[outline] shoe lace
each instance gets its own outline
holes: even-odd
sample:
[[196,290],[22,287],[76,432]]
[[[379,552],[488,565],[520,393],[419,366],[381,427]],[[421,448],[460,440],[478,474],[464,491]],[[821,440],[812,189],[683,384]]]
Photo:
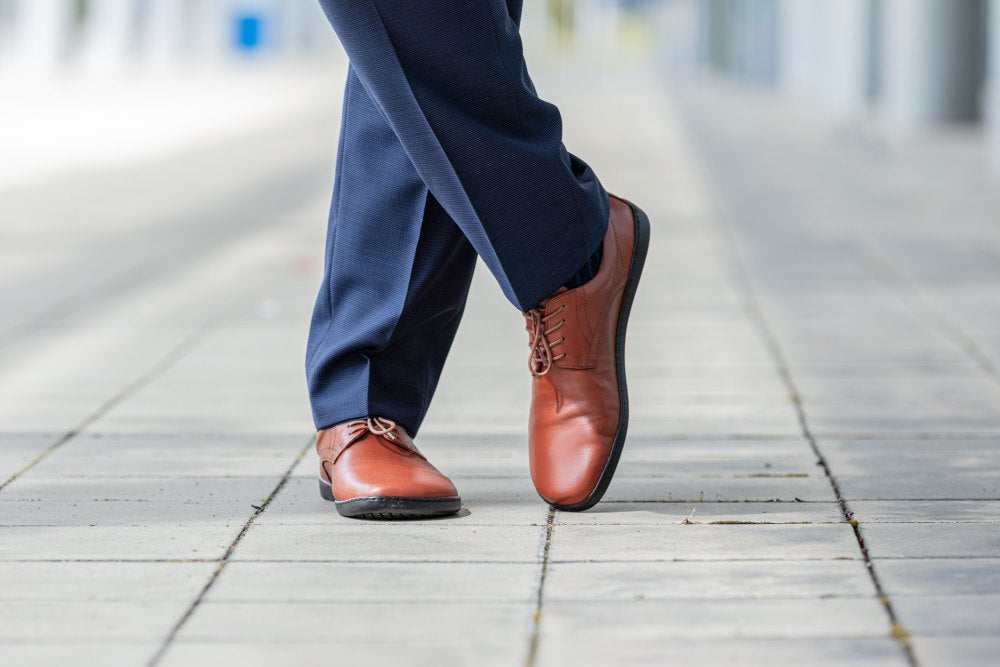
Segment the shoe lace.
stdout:
[[396,431],[397,425],[394,421],[381,417],[368,417],[370,418],[360,419],[349,421],[346,425],[349,430],[348,434],[352,440],[366,431],[378,436],[382,436],[395,442],[399,442],[399,437]]
[[551,313],[545,314],[542,306],[527,311],[530,339],[529,344],[530,350],[528,364],[529,371],[535,377],[541,377],[548,373],[553,363],[565,357],[567,353],[553,354],[553,348],[566,340],[565,336],[555,340],[549,340],[550,335],[565,325],[565,318],[550,327],[547,323],[566,308],[564,303]]

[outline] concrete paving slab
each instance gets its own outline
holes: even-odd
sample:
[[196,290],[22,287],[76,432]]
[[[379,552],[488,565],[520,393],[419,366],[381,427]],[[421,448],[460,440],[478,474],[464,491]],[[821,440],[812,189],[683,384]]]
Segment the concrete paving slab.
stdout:
[[465,526],[452,519],[444,518],[434,521],[388,524],[375,534],[367,523],[324,525],[305,524],[301,525],[265,524],[252,526],[234,553],[233,560],[296,561],[399,561],[412,562],[435,561],[470,562],[536,562],[542,531],[538,526]]
[[278,483],[280,477],[235,477],[231,478],[183,477],[174,478],[158,477],[68,477],[50,478],[28,473],[6,488],[0,498],[0,526],[97,526],[174,525],[182,523],[200,523],[205,524],[244,521],[262,504]]
[[76,642],[94,643],[106,641],[110,643],[134,640],[153,641],[162,638],[190,602],[120,601],[36,601],[19,600],[15,602],[0,602],[0,644],[19,642],[54,644]]
[[217,567],[217,563],[151,562],[109,562],[5,562],[0,570],[0,602],[35,601],[100,602],[188,602],[194,599],[208,578]]
[[529,631],[532,608],[529,604],[485,602],[461,603],[456,602],[399,604],[375,602],[368,604],[346,604],[319,602],[284,603],[217,602],[200,604],[179,637],[180,641],[205,641],[262,643],[315,642],[346,644],[375,640],[389,644],[433,642],[440,644],[458,644],[455,638],[462,637],[461,644],[487,642],[498,637],[521,638]]
[[201,641],[180,640],[173,645],[162,663],[166,667],[187,667],[193,664],[238,664],[244,667],[271,667],[276,664],[287,664],[291,661],[305,665],[319,664],[331,661],[342,662],[357,667],[382,667],[403,662],[414,667],[438,667],[442,665],[482,665],[486,667],[510,667],[522,664],[524,652],[518,642],[477,639],[475,644],[462,641],[433,640],[395,641],[331,641],[324,644],[321,636],[288,643],[274,643],[248,642],[226,643],[215,640]]
[[873,599],[832,599],[686,600],[682,601],[652,600],[625,602],[548,602],[542,609],[543,641],[599,636],[610,631],[624,644],[698,638],[741,639],[751,637],[765,639],[808,637],[883,638],[889,633],[888,622],[880,603]]
[[1000,475],[952,474],[928,474],[920,476],[884,475],[865,476],[838,476],[838,482],[844,497],[849,500],[858,499],[874,500],[893,499],[923,499],[946,500],[978,499],[983,500],[1000,500]]
[[766,502],[771,501],[808,501],[828,502],[836,499],[828,480],[815,471],[810,477],[801,477],[796,473],[789,474],[777,473],[768,476],[754,477],[692,477],[680,476],[655,478],[615,477],[604,498],[609,502],[660,501],[680,502],[731,501]]
[[897,643],[888,639],[830,639],[826,638],[738,639],[677,639],[666,641],[632,642],[614,645],[594,639],[578,637],[573,640],[546,638],[541,645],[538,664],[542,666],[592,664],[624,664],[644,666],[675,664],[693,667],[715,667],[719,665],[735,664],[748,667],[770,667],[783,664],[823,667],[840,667],[847,665],[862,667],[904,667],[907,663]]
[[1000,634],[1000,594],[976,594],[972,595],[958,595],[902,596],[893,602],[900,621],[916,636],[960,636],[997,638]]
[[56,433],[0,433],[0,484],[4,483],[12,476],[20,471],[37,457],[62,439],[63,435]]
[[807,523],[840,523],[845,521],[838,502],[768,502],[764,503],[743,501],[727,502],[639,502],[635,503],[604,501],[588,512],[556,512],[555,524],[599,525],[633,525],[708,524],[712,525],[729,524],[786,523],[798,524]]
[[894,598],[898,596],[1000,594],[1000,559],[984,558],[964,559],[933,558],[929,559],[882,559],[875,565],[884,589]]
[[0,663],[11,665],[30,665],[34,667],[64,667],[68,664],[83,666],[120,667],[134,667],[148,661],[157,649],[158,641],[116,643],[100,640],[98,644],[89,644],[54,645],[46,643],[31,644],[29,643],[5,644],[0,643]]
[[709,437],[685,440],[651,436],[634,436],[630,433],[622,459],[642,462],[663,461],[713,461],[721,465],[736,460],[745,460],[749,461],[762,460],[766,462],[788,459],[805,460],[811,458],[808,443],[799,435],[781,439],[767,439],[750,437],[722,440]]
[[194,434],[187,436],[156,434],[104,434],[86,433],[75,437],[61,449],[58,456],[51,457],[33,469],[33,474],[48,477],[81,476],[95,477],[99,476],[220,477],[266,477],[282,474],[310,439],[312,434],[306,433],[300,436],[256,434],[243,437],[212,434]]
[[997,656],[1000,652],[1000,638],[994,637],[914,637],[913,644],[922,666],[931,667],[949,667],[953,665],[961,665],[965,667],[992,667],[996,662]]
[[[914,466],[914,472],[925,472],[927,464],[946,465],[950,462],[961,467],[955,470],[961,472],[963,460],[971,465],[981,464],[992,470],[1000,463],[1000,453],[993,438],[958,438],[946,439],[934,437],[919,438],[893,438],[874,440],[855,440],[821,439],[819,444],[827,458],[846,474],[854,473],[852,466],[857,465],[862,472],[870,471],[869,465]],[[964,472],[984,472],[981,470],[969,470]]]
[[232,562],[225,569],[206,599],[211,602],[326,602],[368,604],[375,602],[424,603],[465,603],[491,601],[527,604],[533,602],[536,593],[538,564],[431,562],[419,563],[383,563],[375,562],[353,563],[272,563]]
[[724,438],[740,435],[763,438],[793,437],[801,433],[800,428],[790,419],[762,416],[752,409],[748,409],[740,414],[730,416],[724,420],[719,419],[718,415],[707,414],[696,418],[673,418],[668,415],[664,415],[661,408],[651,406],[645,409],[633,403],[630,407],[630,415],[635,418],[635,425],[630,425],[630,433],[647,436],[658,435],[681,438],[702,434]]
[[840,413],[836,416],[827,418],[817,418],[812,421],[813,432],[822,437],[850,435],[880,434],[885,435],[926,433],[932,435],[967,434],[979,436],[1000,436],[1000,419],[992,417],[986,418],[956,418],[941,416],[914,417],[911,410],[897,416],[887,415],[883,412],[853,416]]
[[816,598],[871,598],[876,594],[864,564],[858,561],[778,561],[761,562],[717,562],[599,563],[553,562],[548,568],[545,585],[545,600],[565,602],[666,600]]
[[931,524],[903,523],[896,524],[884,523],[861,524],[861,531],[872,559],[895,558],[1000,557],[1000,532],[979,524],[955,523],[935,523]]
[[735,457],[723,460],[718,458],[675,459],[649,459],[638,456],[632,456],[626,449],[627,454],[622,457],[615,477],[627,478],[683,476],[690,477],[780,478],[779,477],[804,478],[822,474],[814,457],[803,452],[803,456],[791,457]]
[[1000,522],[1000,501],[969,500],[961,501],[936,500],[932,501],[904,500],[868,501],[852,500],[850,506],[857,519],[867,522],[954,522],[995,523]]
[[0,560],[47,561],[82,560],[170,560],[219,559],[243,527],[242,522],[212,524],[205,522],[200,524],[161,523],[152,525],[114,526],[0,526]]
[[683,525],[643,526],[564,525],[554,529],[549,561],[607,561],[734,560],[859,559],[860,552],[850,525]]

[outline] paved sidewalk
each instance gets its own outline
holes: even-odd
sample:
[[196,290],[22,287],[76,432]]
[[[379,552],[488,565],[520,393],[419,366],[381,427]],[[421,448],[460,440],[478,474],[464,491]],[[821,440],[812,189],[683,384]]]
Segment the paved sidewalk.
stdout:
[[928,178],[934,158],[836,149],[828,129],[804,115],[776,123],[771,101],[728,90],[688,91],[679,107],[652,77],[606,74],[538,82],[563,109],[568,145],[595,166],[609,188],[639,202],[653,218],[653,240],[629,335],[632,427],[625,456],[604,503],[584,515],[550,512],[533,493],[526,468],[527,349],[522,321],[482,270],[420,446],[458,484],[466,509],[454,519],[375,524],[343,519],[318,497],[302,371],[305,327],[318,279],[337,115],[130,172],[85,177],[50,188],[3,193],[0,229],[0,473],[0,664],[151,665],[281,664],[422,665],[987,665],[1000,650],[1000,247],[995,188],[961,189],[963,172]]

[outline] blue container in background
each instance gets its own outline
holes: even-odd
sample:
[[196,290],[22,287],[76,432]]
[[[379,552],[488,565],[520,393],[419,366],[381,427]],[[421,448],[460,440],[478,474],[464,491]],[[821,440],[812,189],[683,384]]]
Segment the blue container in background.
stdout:
[[237,51],[249,53],[261,50],[266,44],[267,31],[269,21],[264,13],[243,10],[234,12],[233,17],[233,46]]

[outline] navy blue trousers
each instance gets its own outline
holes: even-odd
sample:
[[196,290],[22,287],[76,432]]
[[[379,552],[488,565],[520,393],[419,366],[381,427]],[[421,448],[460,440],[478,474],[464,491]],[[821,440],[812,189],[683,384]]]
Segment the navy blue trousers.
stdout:
[[521,311],[530,309],[566,281],[593,255],[605,232],[609,213],[607,196],[591,168],[565,150],[558,108],[538,97],[526,70],[518,28],[522,0],[319,0],[351,62],[346,85],[333,198],[329,219],[324,276],[312,319],[307,352],[307,375],[315,426],[320,429],[361,416],[385,416],[416,434],[427,410],[463,312],[477,255],[483,259],[511,303]]

